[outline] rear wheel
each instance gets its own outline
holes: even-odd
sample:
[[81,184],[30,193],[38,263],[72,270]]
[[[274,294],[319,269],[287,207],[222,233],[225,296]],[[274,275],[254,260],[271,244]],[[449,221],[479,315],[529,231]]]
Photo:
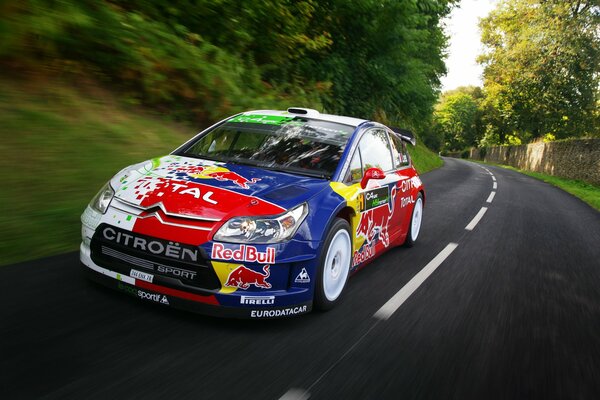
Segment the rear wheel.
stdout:
[[350,231],[350,227],[347,221],[337,217],[327,235],[321,255],[321,260],[318,270],[314,300],[314,305],[316,309],[323,310],[329,310],[337,303],[345,287],[349,274],[352,256],[352,248]]
[[414,246],[420,232],[422,222],[423,210],[423,197],[421,193],[419,193],[412,210],[410,225],[409,225],[406,239],[404,243],[406,247],[410,247]]

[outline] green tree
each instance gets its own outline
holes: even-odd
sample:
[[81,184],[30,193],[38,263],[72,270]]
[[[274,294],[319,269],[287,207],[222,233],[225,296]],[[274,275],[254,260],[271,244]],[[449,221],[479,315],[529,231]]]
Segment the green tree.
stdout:
[[483,134],[482,112],[480,106],[483,95],[480,87],[468,86],[470,87],[461,87],[444,93],[435,108],[433,119],[433,126],[432,130],[443,143],[444,150],[458,150],[477,145]]
[[440,86],[439,77],[446,72],[442,54],[446,44],[446,38],[440,26],[440,20],[450,12],[453,1],[424,0],[420,1],[406,0],[321,0],[318,6],[317,18],[312,21],[322,28],[312,28],[316,31],[327,31],[333,42],[325,54],[306,61],[306,74],[318,77],[318,81],[331,83],[330,96],[324,98],[325,109],[330,112],[397,122],[407,125],[420,126],[430,117]]
[[564,1],[552,0],[503,0],[489,16],[481,21],[482,41],[488,49],[479,59],[484,68],[484,88],[486,96],[483,106],[487,122],[486,142],[505,143],[510,135],[526,140],[552,134],[558,138],[595,134],[598,128],[598,90],[600,82],[600,9],[597,1],[573,0]]
[[414,128],[421,126],[429,119],[439,91],[439,78],[445,71],[443,56],[446,38],[440,26],[440,19],[447,15],[456,0],[252,0],[6,0],[0,3],[0,62],[14,71],[31,69],[37,72],[61,74],[67,70],[92,75],[115,87],[131,102],[144,104],[181,118],[206,123],[249,108],[284,108],[294,105],[322,109],[330,112],[380,120]]

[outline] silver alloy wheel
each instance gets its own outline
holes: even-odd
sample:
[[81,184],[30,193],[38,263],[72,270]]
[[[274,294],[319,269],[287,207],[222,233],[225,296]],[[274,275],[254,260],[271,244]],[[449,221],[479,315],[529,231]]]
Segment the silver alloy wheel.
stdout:
[[335,301],[340,295],[345,285],[349,271],[351,252],[351,243],[349,233],[344,229],[340,229],[335,234],[330,243],[325,260],[323,272],[323,292],[328,301]]
[[410,229],[411,237],[412,241],[416,241],[419,234],[422,220],[422,215],[423,207],[422,198],[419,196],[416,201],[413,209],[411,221],[412,221]]

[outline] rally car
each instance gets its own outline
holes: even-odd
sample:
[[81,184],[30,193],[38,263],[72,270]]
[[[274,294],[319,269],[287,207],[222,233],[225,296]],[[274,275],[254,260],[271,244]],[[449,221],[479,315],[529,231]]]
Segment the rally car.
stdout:
[[144,300],[212,315],[246,318],[274,318],[308,313],[314,307],[321,310],[331,309],[340,299],[349,275],[392,247],[403,244],[412,247],[419,235],[425,198],[424,188],[406,150],[406,143],[414,143],[414,138],[407,130],[391,129],[379,123],[355,118],[323,114],[311,109],[291,108],[286,111],[261,110],[242,113],[219,122],[199,134],[168,155],[127,167],[115,175],[95,196],[82,214],[81,263],[92,279]]

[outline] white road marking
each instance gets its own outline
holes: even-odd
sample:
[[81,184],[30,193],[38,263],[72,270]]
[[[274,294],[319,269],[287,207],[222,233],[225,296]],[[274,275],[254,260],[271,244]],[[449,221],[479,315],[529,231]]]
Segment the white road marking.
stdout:
[[310,395],[309,393],[302,389],[296,388],[290,388],[284,395],[279,398],[279,400],[305,400],[309,399]]
[[374,317],[383,320],[387,320],[421,285],[443,262],[457,247],[458,243],[449,243],[446,247],[419,272],[403,287],[389,300],[374,314]]
[[493,189],[497,189],[497,183],[495,180],[493,183]]
[[[278,400],[308,400],[310,397],[310,390],[315,386],[346,357],[350,354],[357,345],[377,326],[380,321],[389,319],[402,305],[425,281],[453,252],[458,247],[458,243],[451,242],[404,286],[377,311],[373,317],[378,319],[357,341],[305,390],[300,388],[291,388]],[[487,211],[487,207],[483,207],[465,228],[471,232]],[[496,177],[487,168],[483,167],[492,177],[494,189],[497,189]],[[491,203],[495,195],[493,190],[487,199],[487,203]]]
[[480,220],[481,220],[487,210],[487,207],[482,207],[480,211],[477,214],[465,228],[465,230],[467,230],[472,231]]

